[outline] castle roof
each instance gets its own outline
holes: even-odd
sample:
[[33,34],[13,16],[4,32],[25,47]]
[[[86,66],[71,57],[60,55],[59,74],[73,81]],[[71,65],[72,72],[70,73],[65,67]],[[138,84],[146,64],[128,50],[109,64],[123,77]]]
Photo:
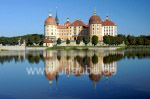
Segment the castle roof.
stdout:
[[65,26],[69,26],[71,24],[68,20],[65,24]]
[[53,42],[47,39],[44,39],[44,43],[50,43]]
[[67,29],[67,26],[57,26],[58,29]]
[[89,21],[89,24],[101,24],[101,18],[99,16],[95,16],[95,15],[91,17]]
[[45,25],[57,25],[56,22],[56,20],[50,16],[51,17],[48,17],[45,21]]
[[71,24],[69,25],[72,26],[85,26],[85,25],[81,20],[77,20]]
[[116,26],[116,24],[110,20],[106,20],[102,22],[102,26]]

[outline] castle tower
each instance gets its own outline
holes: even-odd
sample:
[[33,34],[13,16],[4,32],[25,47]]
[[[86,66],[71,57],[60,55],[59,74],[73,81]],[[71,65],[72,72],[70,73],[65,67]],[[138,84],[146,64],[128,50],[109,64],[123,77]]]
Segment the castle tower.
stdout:
[[108,16],[109,17],[107,13],[106,20],[102,22],[102,36],[108,36],[106,35],[115,36],[117,35],[117,25],[111,20],[109,20]]
[[94,15],[90,18],[89,23],[89,32],[90,38],[91,40],[94,35],[98,36],[98,40],[102,40],[103,39],[102,34],[102,23],[101,25],[102,22],[100,17],[98,15],[97,17],[96,9],[95,7],[94,11]]
[[45,38],[52,41],[54,40],[58,40],[57,39],[59,35],[57,33],[57,24],[55,19],[53,18],[52,17],[52,13],[50,10],[49,17],[45,20],[44,29]]

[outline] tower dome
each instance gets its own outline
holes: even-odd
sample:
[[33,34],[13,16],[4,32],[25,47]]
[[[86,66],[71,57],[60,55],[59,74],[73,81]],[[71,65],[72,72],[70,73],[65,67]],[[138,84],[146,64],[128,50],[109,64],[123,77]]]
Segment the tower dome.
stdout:
[[96,8],[94,11],[94,16],[91,17],[89,21],[89,24],[101,24],[101,18],[100,17],[96,15]]
[[49,16],[45,21],[45,25],[57,25],[56,22],[57,21],[53,18],[52,17],[52,13],[50,11]]

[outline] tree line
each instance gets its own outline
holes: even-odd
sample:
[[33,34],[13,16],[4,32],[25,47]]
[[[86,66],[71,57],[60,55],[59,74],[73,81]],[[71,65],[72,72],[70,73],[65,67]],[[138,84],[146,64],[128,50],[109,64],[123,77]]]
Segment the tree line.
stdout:
[[[137,36],[137,37],[129,35],[127,36],[120,34],[116,35],[118,36],[111,36],[107,35],[109,36],[104,36],[103,38],[103,42],[108,45],[113,45],[117,46],[121,44],[124,44],[129,46],[136,45],[150,45],[150,36],[143,36],[145,35]],[[80,44],[80,43],[82,40],[85,45],[86,45],[90,43],[90,42],[93,43],[91,44],[95,46],[97,45],[99,41],[98,42],[98,37],[95,35],[93,36],[91,41],[90,40],[89,36],[84,36],[82,39],[78,37],[76,40],[76,43],[77,45]],[[61,44],[62,40],[59,38],[58,37],[57,44]],[[70,41],[68,38],[66,41],[67,46],[69,43],[70,45]]]
[[[133,45],[150,45],[150,36],[143,36],[145,35],[137,36],[137,37],[129,35],[127,36],[120,34],[116,35],[118,36],[105,36],[103,37],[103,41],[105,44],[112,45],[116,45],[116,46],[124,43],[125,44],[130,46]],[[10,37],[0,37],[0,44],[5,45],[16,45],[18,44],[18,40],[21,39],[21,43],[23,43],[24,39],[26,41],[26,45],[29,46],[37,45],[41,46],[43,45],[44,35],[40,34],[29,34],[27,35],[22,36]],[[90,42],[90,38],[89,36],[85,36],[81,39],[82,38],[78,37],[77,36],[76,43],[78,46],[82,40],[84,44],[87,45],[91,42],[93,45],[95,46],[97,45],[99,41],[98,42],[98,38],[95,34],[92,38],[92,39]],[[61,44],[62,42],[63,41],[59,38],[58,37],[57,44]],[[70,44],[71,41],[68,38],[66,41],[67,46],[69,44]]]
[[105,36],[103,37],[103,41],[105,44],[112,45],[119,45],[124,43],[125,44],[130,46],[135,45],[150,45],[150,36],[143,36],[145,35],[137,36],[137,37],[129,35],[127,36],[120,34],[116,35],[118,36]]
[[26,45],[29,46],[37,45],[42,46],[43,45],[44,35],[40,34],[29,34],[27,35],[22,36],[10,37],[0,37],[0,44],[5,45],[18,45],[18,40],[22,40],[20,41],[21,43],[22,44],[25,39],[26,43]]

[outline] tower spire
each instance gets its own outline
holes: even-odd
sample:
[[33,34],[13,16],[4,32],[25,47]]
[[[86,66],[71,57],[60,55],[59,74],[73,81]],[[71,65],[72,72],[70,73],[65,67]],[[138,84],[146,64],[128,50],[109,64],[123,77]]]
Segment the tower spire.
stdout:
[[57,25],[59,25],[59,21],[57,13],[57,6],[56,8],[56,17],[55,18]]
[[96,16],[96,7],[94,10],[94,16]]
[[50,17],[52,17],[52,13],[50,9],[49,16]]
[[106,19],[107,21],[109,16],[107,12],[107,14]]
[[67,18],[67,22],[70,22],[70,20],[71,19]]

